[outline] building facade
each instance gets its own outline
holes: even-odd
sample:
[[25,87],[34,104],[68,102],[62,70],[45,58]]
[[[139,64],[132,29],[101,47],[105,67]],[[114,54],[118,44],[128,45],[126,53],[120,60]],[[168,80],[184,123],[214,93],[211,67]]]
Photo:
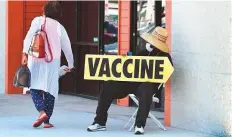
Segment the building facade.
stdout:
[[231,9],[232,11],[231,1],[193,1],[189,2],[181,1],[172,1],[172,55],[175,66],[175,71],[172,80],[171,120],[171,125],[174,127],[217,135],[224,136],[222,137],[231,135],[232,130],[231,126],[232,114],[232,91],[231,87],[232,79],[231,80],[232,61],[231,24]]
[[[2,64],[5,64],[5,44],[6,40],[5,36],[7,35],[5,35],[6,29],[6,18],[5,14],[6,10],[6,1],[1,1],[0,4],[0,19],[1,17],[0,26],[0,61],[3,67],[4,65]],[[5,92],[5,69],[6,68],[2,67],[0,69],[0,94]]]
[[[165,125],[187,130],[222,136],[227,136],[232,135],[232,126],[231,122],[232,118],[232,81],[231,77],[232,65],[232,34],[231,26],[232,6],[230,1],[214,1],[206,2],[194,1],[190,2],[180,1],[167,1],[165,10],[166,14],[166,27],[169,32],[168,46],[170,47],[175,67],[175,71],[170,81],[166,83],[165,92]],[[25,34],[33,17],[40,14],[39,8],[34,7],[41,7],[42,2],[25,2],[19,1],[15,2],[9,1],[0,1],[0,18],[4,19],[0,23],[0,60],[6,66],[0,68],[0,82],[0,93],[14,94],[18,93],[22,93],[22,90],[14,88],[12,84],[14,74],[19,65],[21,60],[22,42]],[[125,53],[130,50],[130,32],[131,5],[130,1],[120,1],[118,5],[119,8],[118,25],[119,30],[118,49],[119,54]],[[128,99],[117,101],[120,104],[128,106]],[[66,28],[73,34],[72,29]],[[87,13],[96,12],[92,10]],[[75,40],[75,36],[71,38]]]

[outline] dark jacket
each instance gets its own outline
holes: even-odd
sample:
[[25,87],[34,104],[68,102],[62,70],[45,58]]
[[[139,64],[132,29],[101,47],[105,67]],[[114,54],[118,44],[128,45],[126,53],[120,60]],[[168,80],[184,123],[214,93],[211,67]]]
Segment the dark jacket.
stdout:
[[[146,49],[146,45],[145,43],[147,42],[143,43],[141,46],[140,44],[139,51],[137,51],[136,56],[155,56],[164,57],[168,57],[169,60],[173,67],[173,65],[172,59],[169,53],[167,53],[163,52],[156,48],[152,48],[154,49],[150,52]],[[160,84],[161,83],[154,83],[154,84],[157,88]],[[163,89],[163,85],[162,87],[156,92],[161,92]]]
[[109,33],[113,34],[118,35],[118,29],[113,25],[108,22],[105,22],[104,25],[104,29],[106,29],[107,33]]
[[[139,85],[143,83],[139,82],[133,82],[117,81],[106,81],[105,83],[104,81],[104,85],[103,89],[111,91],[115,90],[123,92],[124,91],[128,91],[132,93],[132,92],[136,90]],[[163,52],[155,48],[150,52],[146,49],[146,43],[143,43],[139,48],[139,49],[135,55],[136,56],[155,56],[164,57],[168,57],[172,65],[173,65],[171,57],[168,53]],[[159,83],[152,83],[156,89],[161,84]],[[160,92],[164,89],[162,88],[158,89],[160,90],[156,90],[153,92]]]

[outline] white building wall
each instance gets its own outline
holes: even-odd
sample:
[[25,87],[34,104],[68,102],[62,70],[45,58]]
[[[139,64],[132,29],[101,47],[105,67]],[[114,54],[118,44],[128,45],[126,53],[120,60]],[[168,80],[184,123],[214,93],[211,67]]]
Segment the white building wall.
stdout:
[[198,1],[185,1],[173,0],[172,5],[172,54],[175,66],[175,71],[172,80],[172,112],[171,123],[173,127],[222,136],[232,135],[231,133],[232,121],[231,117],[232,111],[232,94],[231,90],[232,80],[231,74],[232,70],[232,55],[231,14],[231,1],[206,1],[202,2]]
[[1,65],[0,70],[0,94],[4,93],[5,91],[5,33],[6,29],[4,28],[6,28],[5,21],[6,23],[5,19],[6,20],[5,14],[6,8],[6,1],[0,1],[0,61]]

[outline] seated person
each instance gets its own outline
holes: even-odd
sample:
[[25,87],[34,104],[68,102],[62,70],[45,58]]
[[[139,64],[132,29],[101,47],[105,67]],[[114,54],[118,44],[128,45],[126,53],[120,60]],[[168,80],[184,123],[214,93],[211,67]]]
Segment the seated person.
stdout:
[[[103,86],[102,90],[100,93],[100,95],[96,112],[96,116],[92,125],[88,127],[87,131],[102,131],[106,130],[106,125],[108,114],[107,112],[111,104],[114,99],[120,99],[124,98],[130,94],[135,94],[139,99],[139,108],[136,119],[135,128],[135,134],[143,134],[144,132],[144,128],[146,124],[146,120],[148,116],[152,102],[152,98],[154,93],[159,92],[157,87],[161,84],[159,83],[137,82],[131,82],[111,81],[106,81]],[[136,54],[138,56],[155,56],[168,57],[171,63],[172,63],[171,56],[170,58],[169,52],[168,45],[167,47],[166,40],[168,35],[167,31],[163,28],[159,27],[156,27],[154,31],[150,34],[148,34],[142,35],[142,39],[147,43],[143,45],[144,47],[145,48]]]
[[111,24],[107,21],[105,21],[104,24],[104,40],[105,50],[107,50],[109,46],[110,47],[114,47],[116,51],[117,47],[117,41],[118,29],[112,24]]
[[105,32],[112,34],[118,35],[116,34],[118,34],[118,30],[115,26],[111,24],[107,21],[105,21],[104,24],[104,28]]

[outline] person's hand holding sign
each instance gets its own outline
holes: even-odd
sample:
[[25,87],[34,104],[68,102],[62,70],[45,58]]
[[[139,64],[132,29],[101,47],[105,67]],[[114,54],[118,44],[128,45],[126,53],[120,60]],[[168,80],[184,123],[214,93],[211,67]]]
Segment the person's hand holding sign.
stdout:
[[132,52],[128,52],[126,53],[125,53],[120,54],[124,57],[129,56],[127,55],[132,56]]
[[128,55],[124,53],[120,55],[124,56],[122,57],[126,57]]

